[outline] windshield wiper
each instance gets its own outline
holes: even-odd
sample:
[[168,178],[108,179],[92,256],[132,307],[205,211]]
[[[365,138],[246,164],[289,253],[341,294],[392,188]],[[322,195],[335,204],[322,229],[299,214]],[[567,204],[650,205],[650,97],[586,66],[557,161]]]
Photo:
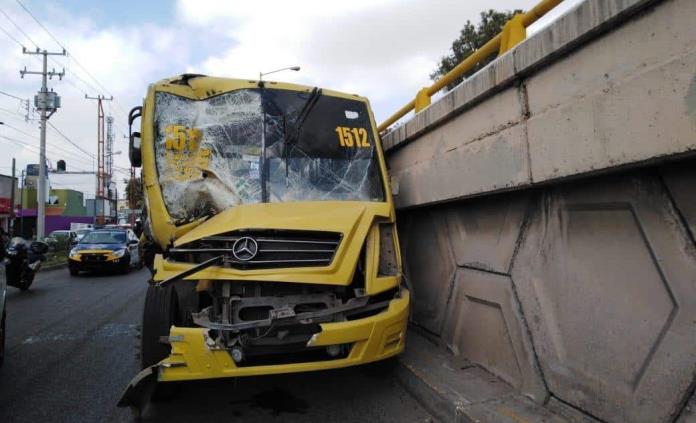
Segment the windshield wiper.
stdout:
[[290,133],[286,133],[284,139],[284,162],[286,173],[286,186],[288,183],[289,173],[288,160],[290,151],[290,147],[298,141],[302,127],[310,113],[318,101],[322,94],[322,90],[318,87],[314,87],[310,94],[310,97],[308,98],[294,122],[291,128]]
[[290,144],[297,143],[301,129],[310,113],[318,101],[322,94],[322,90],[318,87],[314,87],[310,94],[310,96],[304,104],[291,129],[291,133],[285,138],[285,142]]

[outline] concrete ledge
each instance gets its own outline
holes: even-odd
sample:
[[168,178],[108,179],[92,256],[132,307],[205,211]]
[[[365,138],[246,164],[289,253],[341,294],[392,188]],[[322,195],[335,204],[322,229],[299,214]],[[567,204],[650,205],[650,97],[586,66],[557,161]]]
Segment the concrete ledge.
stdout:
[[414,115],[412,119],[383,136],[383,147],[387,151],[413,139],[425,131],[441,124],[484,99],[507,87],[515,80],[527,75],[563,55],[579,47],[593,37],[600,35],[608,29],[614,27],[641,8],[658,0],[588,0],[523,42],[476,73],[424,110]]
[[564,417],[546,408],[519,394],[509,385],[469,361],[455,357],[442,350],[412,329],[408,334],[406,351],[400,357],[400,363],[396,375],[399,382],[434,416],[443,422],[511,423],[530,422],[562,423],[588,421],[581,414]]
[[384,138],[392,178],[399,189],[395,201],[397,208],[402,209],[446,202],[642,166],[676,160],[696,154],[696,33],[692,30],[696,15],[696,3],[692,0],[587,0],[576,8],[492,63]]

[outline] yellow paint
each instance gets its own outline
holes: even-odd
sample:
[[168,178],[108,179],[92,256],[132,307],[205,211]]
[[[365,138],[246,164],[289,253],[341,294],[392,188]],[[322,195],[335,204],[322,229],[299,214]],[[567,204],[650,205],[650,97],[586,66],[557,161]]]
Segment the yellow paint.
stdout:
[[364,128],[354,128],[338,126],[334,129],[337,133],[339,141],[339,145],[342,147],[348,147],[365,148],[370,147],[367,130]]
[[[257,88],[257,81],[201,77],[189,80],[189,85],[173,84],[174,79],[166,79],[150,85],[143,107],[141,126],[143,177],[145,197],[153,238],[164,251],[171,246],[178,247],[207,236],[216,235],[240,229],[276,229],[339,232],[341,240],[331,264],[319,267],[277,268],[243,270],[213,266],[186,278],[195,284],[198,291],[211,289],[213,284],[222,280],[229,281],[280,282],[347,286],[352,282],[359,255],[364,251],[367,268],[365,284],[366,291],[370,296],[400,286],[401,276],[378,277],[379,243],[378,223],[395,222],[395,214],[384,155],[371,108],[365,98],[329,90],[321,91],[325,95],[363,102],[368,110],[370,127],[336,127],[337,142],[348,149],[370,147],[370,139],[374,140],[385,196],[384,202],[342,201],[324,201],[250,204],[238,205],[223,211],[214,216],[177,226],[166,209],[159,183],[155,160],[154,139],[154,101],[156,92],[166,92],[191,99],[200,100],[238,89]],[[395,355],[403,350],[410,298],[408,291],[402,288],[400,298],[393,300],[387,310],[377,315],[348,322],[322,324],[322,330],[313,341],[317,347],[334,343],[355,343],[348,358],[331,361],[237,368],[225,350],[211,350],[205,345],[205,328],[171,328],[172,354],[160,363],[160,380],[167,381],[296,372],[342,367],[379,360]],[[169,125],[165,130],[166,158],[176,163],[182,181],[194,175],[189,169],[207,168],[210,152],[200,148],[200,133],[197,129],[178,125]],[[158,254],[155,258],[155,282],[167,279],[191,268],[194,264],[168,261]],[[266,89],[283,89],[310,93],[312,87],[266,81]],[[399,253],[398,238],[394,229],[395,249]]]
[[431,104],[431,97],[428,91],[428,86],[418,91],[415,101],[414,107],[416,112],[423,110]]
[[480,62],[495,53],[502,54],[526,38],[526,28],[564,0],[542,0],[526,13],[516,15],[510,20],[515,22],[509,25],[507,35],[505,29],[461,62],[454,68],[430,86],[419,91],[416,98],[401,108],[377,127],[380,134],[412,110],[417,112],[430,105],[430,97],[453,82]]
[[112,250],[104,250],[94,249],[92,250],[81,250],[75,255],[71,257],[69,255],[69,260],[78,261],[78,262],[83,260],[81,258],[82,254],[100,254],[106,256],[106,261],[110,261],[118,259],[122,257],[115,257]]
[[[321,202],[273,203],[240,205],[224,211],[193,229],[175,241],[174,246],[180,246],[200,238],[243,228],[256,228],[323,231],[343,233],[342,238],[331,265],[322,267],[277,268],[245,270],[217,267],[211,267],[188,277],[188,280],[208,279],[213,280],[247,280],[277,282],[316,283],[331,285],[348,285],[352,281],[354,269],[364,241],[376,221],[393,221],[393,209],[386,203],[347,201]],[[175,275],[191,267],[191,264],[170,262],[158,255],[155,260],[156,273],[154,279],[160,281]],[[377,282],[381,288],[374,292],[382,291],[398,285],[401,277],[390,277]],[[375,241],[377,246],[371,256],[378,254],[378,234]],[[373,283],[374,278],[368,277],[366,287]]]
[[[206,219],[201,219],[177,226],[169,214],[164,203],[156,169],[154,146],[154,101],[156,92],[165,92],[196,100],[201,100],[239,89],[251,89],[258,88],[258,81],[210,77],[199,77],[188,80],[190,85],[172,84],[179,77],[162,80],[150,85],[144,102],[141,123],[142,174],[147,208],[155,242],[163,249],[202,223]],[[194,172],[195,169],[207,168],[209,153],[192,154],[186,153],[192,145],[190,139],[194,128],[176,127],[172,126],[169,131],[171,150],[166,150],[172,154],[171,161],[183,161],[178,166],[181,180],[189,179],[200,172]],[[347,94],[323,88],[322,95],[349,99],[365,103],[370,119],[371,130],[375,139],[385,195],[389,218],[393,219],[393,203],[387,181],[386,165],[371,107],[364,97]],[[265,81],[265,89],[282,89],[309,93],[314,87]],[[220,228],[219,232],[233,230],[230,228]],[[360,139],[362,145],[362,134],[358,132]],[[350,130],[351,137],[355,134]],[[176,156],[176,151],[182,155]]]
[[517,14],[504,25],[501,35],[501,40],[498,54],[500,55],[508,51],[521,42],[526,38],[526,29],[523,24],[524,16],[523,14]]
[[400,353],[404,350],[410,297],[407,290],[402,289],[400,298],[392,300],[387,310],[374,316],[353,321],[321,324],[322,331],[315,336],[311,346],[324,346],[349,343],[354,344],[348,357],[336,360],[276,365],[237,367],[227,350],[212,350],[206,346],[205,340],[206,328],[184,328],[172,326],[169,337],[178,340],[171,342],[171,355],[159,363],[158,381],[164,382],[248,376],[313,371],[346,367],[382,360]]

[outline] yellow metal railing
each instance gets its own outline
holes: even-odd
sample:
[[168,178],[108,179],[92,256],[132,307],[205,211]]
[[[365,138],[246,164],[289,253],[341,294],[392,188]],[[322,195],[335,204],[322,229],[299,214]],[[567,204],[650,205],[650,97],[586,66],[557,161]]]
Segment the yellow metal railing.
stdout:
[[526,38],[526,28],[564,0],[543,0],[527,12],[513,16],[504,26],[502,31],[465,59],[449,72],[430,86],[422,89],[417,93],[416,98],[404,106],[378,126],[380,134],[412,110],[419,111],[431,104],[431,96],[454,81],[481,61],[495,53],[502,54],[515,46]]

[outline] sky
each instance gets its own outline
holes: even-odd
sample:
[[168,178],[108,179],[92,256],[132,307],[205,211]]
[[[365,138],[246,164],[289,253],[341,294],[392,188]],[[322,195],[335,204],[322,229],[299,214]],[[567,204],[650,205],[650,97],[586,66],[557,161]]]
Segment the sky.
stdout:
[[[302,66],[299,72],[286,71],[267,78],[359,94],[369,98],[378,123],[412,99],[420,88],[430,85],[429,75],[435,68],[440,57],[447,54],[452,43],[467,20],[478,22],[479,12],[491,8],[499,10],[528,9],[539,0],[355,0],[343,2],[325,0],[257,1],[251,2],[215,0],[137,1],[51,0],[0,0],[0,51],[4,52],[0,67],[0,133],[0,173],[9,175],[12,157],[16,158],[18,170],[30,163],[38,163],[38,120],[25,121],[25,111],[16,97],[31,99],[40,87],[40,76],[30,75],[20,78],[19,69],[40,70],[39,56],[22,54],[22,47],[60,52],[65,47],[70,55],[52,57],[48,68],[66,72],[63,80],[51,79],[48,85],[62,97],[62,106],[51,118],[47,138],[47,157],[54,167],[59,159],[65,160],[69,171],[93,171],[96,167],[97,103],[84,96],[104,95],[115,99],[104,103],[105,113],[114,117],[114,152],[115,177],[121,198],[129,166],[127,155],[127,112],[140,104],[149,83],[186,72],[228,77],[257,79],[259,73],[289,66]],[[85,198],[94,198],[95,180],[94,175],[51,175],[52,188],[71,188],[85,192]],[[531,28],[532,33],[578,4],[581,0],[567,0]]]

